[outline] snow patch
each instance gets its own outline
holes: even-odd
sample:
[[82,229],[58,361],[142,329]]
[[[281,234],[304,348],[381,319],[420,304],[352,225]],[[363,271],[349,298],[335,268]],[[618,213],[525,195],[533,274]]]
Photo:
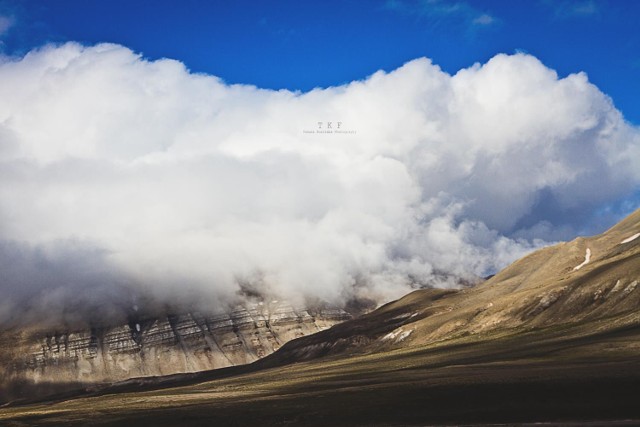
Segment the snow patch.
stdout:
[[400,334],[398,337],[397,342],[403,341],[406,338],[414,331],[414,329],[410,329],[412,330],[405,331],[401,333]]
[[623,296],[624,294],[625,296],[629,294],[635,290],[638,284],[638,282],[639,281],[635,280],[627,286],[623,292]]
[[395,339],[402,331],[403,330],[399,329],[391,332],[385,335],[382,339],[384,341]]
[[136,323],[135,327],[138,332],[140,331],[140,324]]
[[589,263],[591,256],[591,252],[590,248],[587,248],[586,251],[585,256],[585,260],[579,265],[575,267],[574,266],[574,271],[577,271],[588,263]]
[[382,338],[383,341],[394,340],[397,342],[403,341],[405,339],[415,330],[411,329],[407,331],[403,331],[401,327],[389,333]]
[[620,244],[623,244],[628,243],[640,237],[640,233],[639,233],[634,234],[634,235],[627,238],[620,242]]
[[398,320],[405,319],[411,316],[411,314],[409,313],[404,313],[399,315],[398,315],[392,318],[392,320]]
[[621,280],[617,280],[616,284],[610,292],[610,293],[614,293],[620,291],[624,285],[622,281]]

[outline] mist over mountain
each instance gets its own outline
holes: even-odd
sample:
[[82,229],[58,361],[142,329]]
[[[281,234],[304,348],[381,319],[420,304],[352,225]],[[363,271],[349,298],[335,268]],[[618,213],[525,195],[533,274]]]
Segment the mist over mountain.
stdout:
[[391,425],[431,425],[434,419],[464,420],[475,425],[487,425],[487,417],[500,423],[547,419],[555,425],[591,425],[585,419],[599,420],[594,425],[638,425],[637,387],[639,326],[640,214],[640,209],[602,234],[545,247],[520,259],[479,285],[462,289],[421,289],[355,318],[338,308],[316,306],[312,311],[280,301],[260,301],[223,313],[183,313],[151,318],[139,314],[126,324],[68,329],[22,327],[0,334],[0,420],[37,425],[83,425],[102,407],[101,424],[120,425],[126,420],[147,425],[200,425],[215,418],[243,425],[263,417],[267,425],[282,425],[282,419],[296,419],[296,425],[324,425],[330,417],[342,425],[380,425],[381,418]]
[[[421,286],[452,287],[496,271],[534,249],[610,223],[636,206],[620,204],[640,183],[640,133],[582,73],[561,77],[530,54],[500,55],[450,75],[423,57],[390,72],[378,72],[364,80],[304,93],[266,90],[247,85],[229,85],[214,76],[191,73],[179,62],[167,59],[150,62],[123,46],[108,44],[89,46],[71,43],[34,50],[23,57],[0,58],[0,323],[9,326],[42,316],[70,319],[88,314],[118,316],[136,304],[141,295],[160,305],[167,302],[206,306],[224,305],[249,292],[275,295],[297,303],[311,298],[340,304],[358,297],[383,302]],[[610,213],[597,207],[618,205]]]

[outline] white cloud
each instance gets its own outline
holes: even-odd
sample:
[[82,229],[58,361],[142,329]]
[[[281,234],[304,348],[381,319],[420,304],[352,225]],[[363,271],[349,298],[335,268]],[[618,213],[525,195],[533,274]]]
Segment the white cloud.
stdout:
[[599,9],[596,4],[593,0],[588,0],[590,1],[579,2],[574,5],[572,9],[575,14],[584,15],[592,15],[597,13]]
[[495,18],[490,15],[486,14],[482,14],[474,19],[473,22],[474,24],[483,25],[490,25],[494,23],[495,22]]
[[[404,293],[415,283],[444,286],[491,272],[541,244],[557,230],[569,235],[582,225],[572,215],[624,196],[639,183],[640,137],[605,96],[580,73],[561,78],[531,55],[500,55],[450,76],[426,59],[417,59],[390,73],[378,72],[365,80],[305,93],[264,90],[252,86],[226,85],[216,77],[189,73],[181,63],[172,60],[146,61],[122,46],[105,44],[89,47],[71,43],[47,47],[0,64],[0,231],[4,266],[14,273],[5,273],[0,289],[5,301],[63,301],[72,289],[73,298],[112,295],[122,298],[122,289],[147,289],[162,298],[193,292],[212,302],[238,292],[240,282],[291,298],[314,297],[340,301],[355,294],[384,300]],[[356,134],[307,134],[320,121],[339,121]],[[23,287],[20,277],[35,275],[30,288]],[[46,280],[36,271],[47,266]]]
[[418,1],[414,0],[387,0],[384,5],[385,9],[400,13],[407,15],[412,15],[426,18],[431,21],[431,25],[437,26],[443,20],[456,20],[470,26],[488,26],[499,22],[495,17],[488,13],[482,13],[468,3],[463,1],[435,0]]
[[594,0],[564,0],[560,1],[546,1],[544,2],[548,7],[552,9],[556,18],[588,17],[592,17],[598,15],[601,11],[600,5]]
[[6,34],[13,25],[13,19],[7,16],[0,15],[0,37]]

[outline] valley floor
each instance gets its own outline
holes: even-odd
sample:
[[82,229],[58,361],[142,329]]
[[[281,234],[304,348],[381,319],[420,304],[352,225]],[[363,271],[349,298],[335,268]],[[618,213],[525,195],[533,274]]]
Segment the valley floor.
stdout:
[[0,426],[126,426],[241,426],[248,425],[275,426],[385,426],[446,424],[491,425],[522,423],[543,423],[549,425],[640,425],[640,326],[629,326],[620,329],[594,334],[578,328],[560,328],[500,335],[466,337],[418,348],[409,348],[378,354],[346,356],[259,370],[255,367],[208,372],[200,376],[174,379],[171,388],[161,388],[133,383],[102,391],[100,395],[82,396],[52,402],[0,408]]

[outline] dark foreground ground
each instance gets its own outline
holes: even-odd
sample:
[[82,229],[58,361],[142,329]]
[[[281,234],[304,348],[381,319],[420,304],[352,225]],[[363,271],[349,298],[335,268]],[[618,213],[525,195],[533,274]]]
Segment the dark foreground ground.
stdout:
[[510,335],[463,338],[425,347],[404,349],[382,354],[358,355],[309,362],[251,372],[252,367],[174,379],[172,386],[153,390],[154,386],[133,383],[102,391],[100,395],[80,396],[51,402],[0,408],[0,426],[283,426],[384,426],[449,424],[460,425],[544,423],[550,425],[640,425],[640,328],[635,326],[601,333],[588,333],[562,328]]

